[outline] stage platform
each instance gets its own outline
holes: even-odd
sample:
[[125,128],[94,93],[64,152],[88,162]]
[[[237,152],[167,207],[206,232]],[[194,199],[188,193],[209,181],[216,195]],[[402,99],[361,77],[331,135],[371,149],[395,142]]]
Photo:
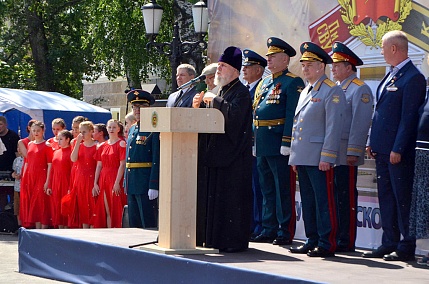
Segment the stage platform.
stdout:
[[19,237],[19,272],[46,278],[72,283],[235,283],[313,283],[317,282],[336,283],[428,283],[429,275],[429,268],[420,266],[413,262],[388,262],[378,259],[365,259],[360,257],[361,251],[353,253],[342,253],[332,258],[311,258],[304,255],[291,254],[286,247],[269,244],[250,243],[250,247],[247,251],[239,253],[198,255],[176,255],[172,256],[143,251],[138,247],[130,249],[129,246],[156,240],[158,231],[125,228],[123,229],[101,229],[21,230]]

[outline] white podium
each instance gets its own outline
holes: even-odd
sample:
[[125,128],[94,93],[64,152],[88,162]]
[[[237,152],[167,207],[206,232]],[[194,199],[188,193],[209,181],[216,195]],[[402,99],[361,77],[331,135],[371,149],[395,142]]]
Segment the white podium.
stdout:
[[219,110],[210,108],[199,109],[187,108],[161,108],[142,108],[140,114],[140,132],[160,132],[160,139],[159,216],[159,232],[158,245],[149,245],[140,247],[141,249],[168,254],[197,254],[218,253],[218,249],[196,247],[196,226],[197,180],[198,133],[224,133],[224,116]]

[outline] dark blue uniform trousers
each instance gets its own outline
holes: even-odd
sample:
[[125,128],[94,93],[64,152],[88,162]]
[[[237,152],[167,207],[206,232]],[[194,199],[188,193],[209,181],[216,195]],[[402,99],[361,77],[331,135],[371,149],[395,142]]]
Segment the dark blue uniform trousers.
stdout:
[[[295,199],[295,186],[291,186],[291,168],[288,164],[289,156],[275,155],[277,156],[269,156],[257,157],[257,165],[259,173],[259,178],[263,199],[262,220],[263,230],[261,234],[270,237],[282,236],[292,241],[295,234],[296,222]],[[295,178],[293,178],[293,184],[295,184]]]
[[390,155],[380,154],[376,154],[376,164],[378,195],[383,232],[382,239],[382,246],[402,253],[414,255],[416,245],[416,241],[414,237],[410,236],[409,231],[409,220],[414,172],[414,157],[402,158],[401,163],[394,165],[390,163]]
[[355,249],[356,233],[357,229],[356,225],[357,213],[357,207],[358,193],[356,183],[357,185],[357,173],[358,167],[356,166],[341,165],[334,168],[334,177],[336,204],[337,208],[338,228],[337,245],[342,248],[349,249]]
[[157,218],[158,214],[158,210],[157,199],[153,200],[148,200],[147,192],[146,194],[127,194],[129,225],[132,228],[156,228],[158,222]]
[[335,199],[333,185],[333,169],[326,172],[320,171],[318,166],[297,166],[299,183],[302,205],[302,211],[305,231],[308,244],[314,247],[318,246],[330,251],[334,252],[336,248],[337,221],[336,216]]

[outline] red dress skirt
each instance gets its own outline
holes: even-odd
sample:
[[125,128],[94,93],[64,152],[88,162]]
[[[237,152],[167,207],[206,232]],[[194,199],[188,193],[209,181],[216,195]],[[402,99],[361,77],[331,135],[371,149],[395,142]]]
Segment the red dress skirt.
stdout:
[[91,224],[91,218],[95,204],[94,198],[92,195],[92,191],[94,184],[94,180],[96,165],[97,161],[95,159],[97,147],[95,143],[92,147],[87,147],[82,143],[79,148],[78,159],[75,163],[76,167],[75,174],[75,178],[73,187],[77,200],[77,209],[78,223],[81,228],[83,224]]
[[97,228],[106,226],[104,195],[106,196],[108,206],[111,218],[111,228],[122,228],[122,219],[123,209],[127,202],[127,198],[124,191],[123,184],[123,177],[121,178],[120,185],[120,195],[113,194],[113,188],[117,175],[120,164],[120,161],[125,160],[126,150],[126,143],[120,139],[118,141],[111,145],[106,142],[97,151],[97,161],[102,161],[102,167],[99,178],[98,183],[100,189],[100,193],[97,199],[96,204],[95,212],[93,216],[93,225]]
[[53,150],[44,143],[45,142],[37,144],[33,142],[28,143],[27,162],[25,173],[25,181],[28,195],[29,206],[27,218],[27,222],[34,223],[39,222],[45,225],[51,225],[51,197],[44,193],[44,187],[47,177],[48,164],[53,162],[52,161]]
[[71,147],[66,148],[60,148],[54,151],[52,161],[51,173],[50,186],[48,187],[52,189],[52,224],[55,226],[68,226],[68,217],[61,214],[61,199],[67,194],[70,189],[70,178],[72,163],[70,158],[71,154]]

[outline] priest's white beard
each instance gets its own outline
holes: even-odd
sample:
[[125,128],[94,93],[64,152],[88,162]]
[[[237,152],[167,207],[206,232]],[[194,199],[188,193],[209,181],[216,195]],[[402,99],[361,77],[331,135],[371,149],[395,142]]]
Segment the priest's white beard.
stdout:
[[216,86],[218,86],[222,87],[228,84],[231,80],[228,79],[230,78],[227,78],[219,76],[216,72],[214,82]]

